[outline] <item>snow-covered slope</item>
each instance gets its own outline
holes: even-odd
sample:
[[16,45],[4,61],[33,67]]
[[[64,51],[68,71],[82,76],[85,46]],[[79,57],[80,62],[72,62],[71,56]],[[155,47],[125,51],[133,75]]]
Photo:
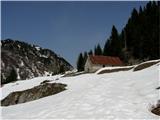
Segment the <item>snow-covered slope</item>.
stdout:
[[[25,81],[19,81],[12,83],[6,85],[1,88],[2,94],[2,98],[3,98],[13,91],[22,90],[32,87],[39,84],[41,82],[46,79],[53,80],[52,82],[58,82],[67,84],[67,90],[58,94],[30,102],[6,107],[1,107],[2,111],[2,119],[30,119],[28,118],[36,119],[50,119],[57,118],[61,119],[62,118],[67,119],[71,118],[78,119],[82,118],[89,119],[100,119],[98,118],[107,119],[130,119],[128,118],[137,119],[158,119],[159,117],[151,113],[150,110],[151,105],[155,104],[159,98],[159,90],[155,90],[159,85],[160,63],[157,64],[143,70],[134,72],[131,70],[98,75],[93,73],[91,74],[83,74],[78,76],[70,77],[64,77],[56,76],[45,78],[47,77],[36,78],[31,80]],[[55,81],[58,77],[60,79]]]

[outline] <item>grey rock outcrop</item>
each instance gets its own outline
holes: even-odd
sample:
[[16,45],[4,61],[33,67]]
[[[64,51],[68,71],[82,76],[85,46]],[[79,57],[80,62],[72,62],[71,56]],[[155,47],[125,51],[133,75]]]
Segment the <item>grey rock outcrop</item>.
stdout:
[[7,106],[12,105],[23,103],[35,100],[48,96],[55,94],[56,94],[65,90],[67,89],[64,87],[68,86],[66,84],[58,83],[45,83],[43,84],[38,85],[40,86],[33,87],[33,88],[21,91],[13,92],[11,93],[1,101],[1,105],[3,106]]
[[12,39],[8,39],[6,40],[2,40],[1,43],[1,82],[2,84],[6,82],[6,78],[8,77],[12,69],[14,69],[17,73],[17,79],[19,79],[23,80],[39,76],[42,76],[46,74],[46,73],[51,74],[55,74],[60,73],[60,69],[62,65],[64,69],[64,71],[71,70],[73,69],[72,65],[71,65],[63,58],[59,56],[55,53],[52,51],[48,49],[44,49],[40,47],[35,45],[31,45],[27,43],[18,41],[10,40]]

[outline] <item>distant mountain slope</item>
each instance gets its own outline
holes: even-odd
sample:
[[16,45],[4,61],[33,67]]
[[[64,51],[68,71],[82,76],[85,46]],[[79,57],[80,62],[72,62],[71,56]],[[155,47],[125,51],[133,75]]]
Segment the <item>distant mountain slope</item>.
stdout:
[[8,39],[6,40],[2,40],[1,43],[1,82],[2,84],[7,82],[6,79],[10,74],[13,69],[16,71],[17,75],[17,79],[26,79],[44,75],[47,74],[55,74],[60,73],[62,68],[66,71],[68,70],[72,70],[73,68],[64,58],[57,56],[57,54],[52,51],[48,49],[44,49],[40,47],[35,45],[31,45],[27,43],[18,41],[10,40],[12,39]]

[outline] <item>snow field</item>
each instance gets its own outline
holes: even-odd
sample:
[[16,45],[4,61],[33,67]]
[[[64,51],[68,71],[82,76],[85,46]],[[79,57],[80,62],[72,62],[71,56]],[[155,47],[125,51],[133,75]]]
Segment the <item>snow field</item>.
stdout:
[[[91,74],[84,74],[77,76],[71,77],[51,76],[53,77],[40,77],[25,81],[16,81],[18,82],[8,84],[1,88],[2,93],[2,99],[10,93],[10,92],[27,89],[40,84],[44,80],[48,79],[49,80],[53,80],[52,82],[64,83],[67,84],[67,90],[58,94],[47,97],[41,99],[26,103],[5,107],[1,107],[2,111],[2,118],[5,119],[72,119],[119,119],[158,119],[159,117],[151,113],[149,109],[155,103],[156,103],[159,98],[159,91],[155,89],[159,86],[159,79],[160,67],[159,63],[143,70],[134,72],[131,70],[98,75],[93,73]],[[56,81],[55,80],[57,77],[60,79]]]

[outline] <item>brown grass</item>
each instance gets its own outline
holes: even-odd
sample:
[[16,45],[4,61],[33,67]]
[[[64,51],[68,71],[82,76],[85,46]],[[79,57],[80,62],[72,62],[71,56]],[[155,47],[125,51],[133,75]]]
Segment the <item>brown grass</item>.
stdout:
[[132,69],[134,67],[130,67],[126,68],[118,68],[112,69],[108,70],[110,69],[106,70],[103,70],[98,73],[99,74],[109,73],[121,71],[127,71]]
[[141,64],[135,67],[133,71],[137,71],[142,70],[151,66],[158,63],[159,62],[160,62],[160,60],[158,61],[154,61],[150,62]]

